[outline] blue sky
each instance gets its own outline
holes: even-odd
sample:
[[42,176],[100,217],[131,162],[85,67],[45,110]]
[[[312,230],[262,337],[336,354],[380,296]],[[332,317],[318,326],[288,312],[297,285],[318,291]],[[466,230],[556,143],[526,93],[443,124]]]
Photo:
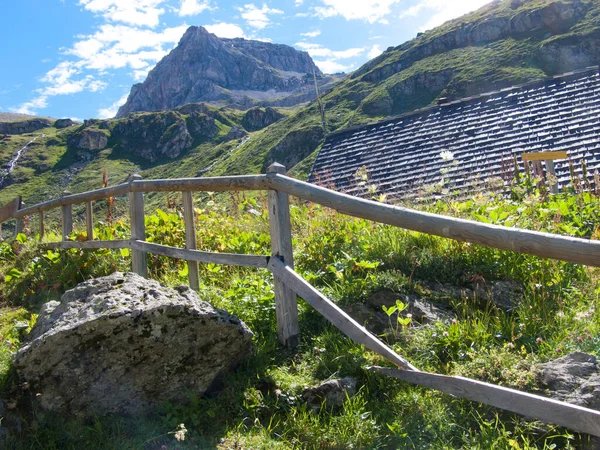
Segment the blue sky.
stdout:
[[132,84],[143,81],[155,64],[175,46],[188,26],[199,25],[222,37],[240,37],[263,40],[290,45],[309,52],[321,70],[327,73],[352,71],[390,46],[396,46],[414,37],[417,32],[426,30],[484,5],[489,0],[463,0],[456,2],[445,0],[294,0],[254,2],[250,1],[198,0],[20,0],[3,3],[0,32],[2,69],[0,73],[0,110],[56,117],[70,117],[79,119],[114,116],[118,107],[124,102]]

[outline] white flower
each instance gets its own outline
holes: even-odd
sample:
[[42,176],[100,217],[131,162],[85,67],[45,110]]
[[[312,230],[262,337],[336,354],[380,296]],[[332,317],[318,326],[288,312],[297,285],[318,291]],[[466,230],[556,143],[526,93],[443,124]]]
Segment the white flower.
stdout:
[[446,162],[451,161],[454,159],[454,156],[452,152],[448,150],[443,150],[445,151],[440,152],[439,156],[443,159],[442,160]]
[[178,429],[174,434],[175,439],[180,442],[185,440],[185,438],[187,431],[184,424],[182,423],[183,424],[179,424]]

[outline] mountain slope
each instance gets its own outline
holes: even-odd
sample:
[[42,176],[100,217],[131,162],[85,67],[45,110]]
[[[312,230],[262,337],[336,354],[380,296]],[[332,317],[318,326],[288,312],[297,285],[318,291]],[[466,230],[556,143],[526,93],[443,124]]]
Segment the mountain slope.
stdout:
[[[506,0],[493,2],[479,10],[424,33],[410,41],[386,51],[325,92],[322,99],[326,110],[326,132],[381,119],[431,105],[440,97],[459,98],[490,91],[598,63],[600,59],[600,2],[581,0]],[[122,119],[88,123],[84,126],[54,132],[23,156],[21,168],[17,167],[10,186],[0,190],[0,203],[19,193],[37,200],[36,183],[79,191],[99,187],[102,168],[108,168],[111,183],[121,182],[131,170],[139,170],[147,178],[256,173],[263,171],[271,161],[280,161],[297,176],[306,176],[325,136],[317,103],[293,109],[241,111],[224,107],[189,105],[171,112],[139,113]],[[21,140],[13,137],[14,142],[0,145],[0,164],[4,164],[19,147]],[[83,143],[104,142],[105,148],[95,151],[82,151],[76,148],[83,136]],[[35,172],[46,177],[37,182],[32,176]],[[47,171],[42,173],[35,164],[41,164]],[[48,155],[47,162],[41,162],[42,155]],[[55,195],[44,188],[45,195]]]
[[168,110],[192,102],[211,102],[224,105],[233,105],[244,108],[260,103],[276,102],[288,97],[301,96],[297,103],[315,98],[313,70],[323,83],[327,81],[306,52],[298,51],[289,46],[242,39],[221,39],[200,27],[190,27],[183,36],[175,49],[158,63],[143,83],[134,85],[127,101],[118,111],[117,117],[123,117],[129,112]]
[[[600,63],[600,3],[596,1],[572,0],[505,0],[492,2],[481,9],[421,34],[414,39],[396,47],[389,48],[381,55],[363,66],[333,88],[323,99],[327,117],[327,132],[374,121],[434,104],[438,98],[456,99],[515,85]],[[285,142],[291,132],[305,132],[309,136],[320,121],[317,105],[313,104],[251,139],[228,159],[215,167],[215,174],[260,170],[264,166],[260,163],[277,146]],[[302,150],[303,163],[294,169],[294,173],[305,176],[316,153],[318,146],[313,146],[310,153],[306,147]]]

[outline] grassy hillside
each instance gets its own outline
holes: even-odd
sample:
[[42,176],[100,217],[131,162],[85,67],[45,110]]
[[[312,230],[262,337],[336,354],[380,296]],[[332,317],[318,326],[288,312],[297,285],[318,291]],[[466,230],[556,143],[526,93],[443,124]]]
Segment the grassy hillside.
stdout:
[[[40,303],[55,298],[82,280],[129,268],[130,256],[119,251],[38,251],[34,241],[23,236],[14,243],[0,244],[0,399],[11,407],[1,425],[11,432],[6,448],[157,449],[161,448],[336,449],[358,448],[473,449],[560,449],[593,448],[586,437],[489,407],[382,377],[366,370],[368,365],[389,365],[385,360],[346,339],[306,304],[300,301],[301,343],[297,354],[290,353],[277,345],[272,279],[268,271],[201,264],[201,298],[240,316],[255,333],[256,353],[236,371],[226,376],[221,391],[198,399],[190,393],[190,404],[171,404],[149,417],[124,418],[113,414],[84,422],[47,414],[31,406],[29,398],[36,393],[17,383],[10,369],[11,354],[18,346],[25,326],[32,326]],[[388,325],[371,329],[418,368],[438,373],[465,376],[536,393],[544,393],[535,380],[535,365],[579,350],[598,356],[600,328],[600,273],[591,268],[465,244],[364,221],[298,202],[291,205],[296,269],[343,308],[373,328],[378,314]],[[519,202],[486,195],[467,202],[420,205],[429,211],[505,225],[592,238],[600,237],[600,201],[590,194],[564,194],[548,199],[526,185],[515,190]],[[197,240],[203,250],[269,254],[268,216],[265,198],[249,199],[240,196],[235,203],[198,203]],[[355,376],[359,390],[345,400],[343,408],[325,404],[308,405],[302,396],[303,389],[329,379]],[[146,218],[149,239],[181,247],[185,245],[181,210],[173,209]],[[150,257],[150,276],[172,286],[186,282],[185,262]],[[405,310],[388,318],[382,307],[417,298],[445,311],[440,319],[426,320],[414,313],[411,319]],[[484,294],[498,282],[516,286],[513,310],[494,302]],[[112,225],[99,226],[95,234],[128,238],[128,222],[115,221]],[[188,431],[185,442],[177,442],[173,434],[182,422]],[[77,222],[74,238],[85,228]]]
[[37,118],[45,118],[47,117],[23,114],[17,113],[1,112],[0,110],[0,122],[14,122],[32,119]]

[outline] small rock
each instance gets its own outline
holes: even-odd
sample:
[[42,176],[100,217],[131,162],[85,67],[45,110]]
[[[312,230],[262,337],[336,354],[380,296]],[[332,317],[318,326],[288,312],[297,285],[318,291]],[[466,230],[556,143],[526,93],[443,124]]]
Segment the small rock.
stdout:
[[383,307],[389,308],[395,305],[397,300],[400,300],[407,305],[407,309],[401,314],[404,316],[409,313],[412,314],[413,324],[419,324],[423,325],[442,321],[446,322],[450,321],[455,317],[454,313],[450,310],[449,306],[442,302],[433,302],[416,295],[407,295],[387,290],[374,292],[364,303],[355,303],[344,307],[345,311],[358,322],[374,333],[381,334],[390,327],[390,323],[395,327],[397,312],[390,317],[383,311]]
[[510,281],[495,281],[487,285],[480,283],[475,284],[475,292],[479,297],[487,300],[493,303],[499,308],[505,311],[511,311],[517,308],[524,295],[523,287],[519,282],[508,280]]
[[327,406],[337,408],[342,407],[344,402],[347,398],[356,395],[357,380],[352,377],[346,377],[341,379],[336,379],[327,381],[318,386],[306,388],[302,394],[302,398],[314,409],[319,409],[324,400]]
[[17,330],[25,330],[29,327],[29,323],[25,321],[17,321],[16,323],[15,321],[14,328]]
[[600,374],[598,370],[596,358],[592,355],[581,352],[576,352],[557,359],[539,365],[536,380],[543,388],[547,389],[552,398],[590,408],[600,409]]

